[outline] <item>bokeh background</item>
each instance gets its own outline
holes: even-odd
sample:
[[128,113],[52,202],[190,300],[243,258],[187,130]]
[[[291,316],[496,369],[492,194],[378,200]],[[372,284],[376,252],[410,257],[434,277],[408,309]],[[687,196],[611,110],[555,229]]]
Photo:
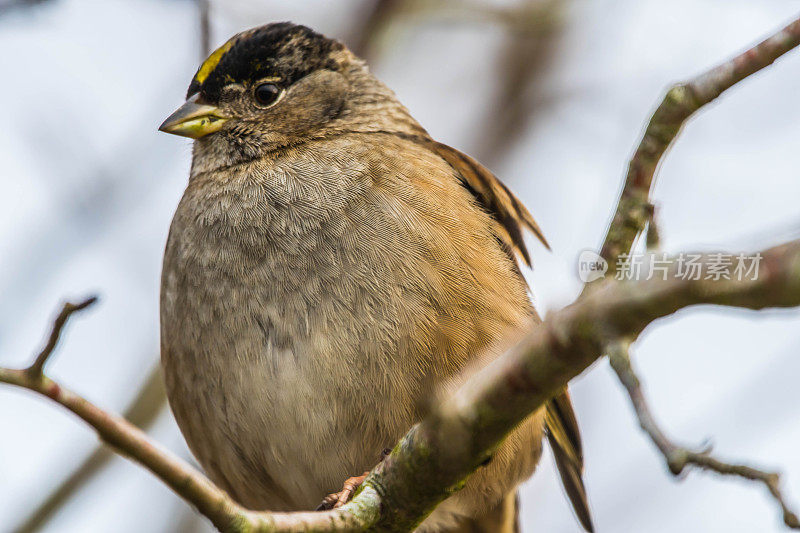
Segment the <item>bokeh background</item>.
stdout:
[[[204,46],[200,12],[208,10],[210,44],[216,46],[241,29],[276,20],[293,20],[339,38],[369,58],[372,68],[398,95],[434,137],[480,158],[519,193],[539,221],[553,248],[552,254],[534,244],[535,271],[530,276],[541,312],[565,306],[581,290],[575,267],[578,252],[600,245],[628,160],[647,118],[668,84],[705,70],[781,26],[800,10],[798,0],[516,0],[484,2],[338,0],[254,1],[127,0],[0,0],[0,365],[23,366],[40,345],[60,300],[98,292],[102,304],[74,319],[49,369],[52,376],[110,410],[124,412],[158,362],[158,291],[161,256],[171,215],[188,177],[190,142],[156,132],[157,125],[180,103]],[[637,361],[658,417],[677,440],[698,446],[710,438],[721,456],[783,469],[788,493],[800,503],[800,312],[755,313],[706,307],[686,310],[649,328],[637,345]],[[664,250],[754,250],[800,235],[800,50],[741,84],[690,122],[662,167],[655,194]],[[574,380],[572,388],[585,442],[586,482],[599,532],[783,532],[778,512],[762,487],[694,472],[677,482],[637,427],[626,397],[604,361]],[[14,531],[97,447],[93,433],[63,410],[29,393],[0,386],[0,531]],[[59,509],[43,529],[52,532],[206,532],[210,527],[150,474],[120,458],[115,458]],[[579,532],[547,454],[535,476],[521,487],[523,531]],[[189,454],[169,412],[162,408],[147,427],[155,439],[188,458]]]

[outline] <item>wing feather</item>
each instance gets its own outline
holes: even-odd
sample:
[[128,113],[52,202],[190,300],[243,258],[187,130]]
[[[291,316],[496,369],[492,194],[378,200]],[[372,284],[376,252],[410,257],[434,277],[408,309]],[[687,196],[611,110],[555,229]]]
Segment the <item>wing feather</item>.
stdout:
[[493,174],[473,158],[447,145],[433,141],[428,141],[430,148],[447,162],[455,171],[463,186],[471,192],[478,202],[498,223],[497,236],[506,246],[520,256],[527,266],[531,267],[531,259],[522,232],[527,229],[537,237],[546,248],[550,247],[541,230],[531,214],[516,196]]
[[[531,267],[531,260],[522,234],[526,228],[537,237],[545,247],[550,248],[540,228],[528,210],[514,194],[493,174],[474,159],[447,145],[430,140],[424,141],[452,167],[464,187],[470,191],[477,201],[497,222],[496,233],[502,247],[511,258],[520,276],[515,257],[521,257],[527,266]],[[589,532],[594,531],[585,488],[582,480],[583,466],[583,455],[580,433],[567,388],[548,402],[546,408],[546,425],[548,440],[553,450],[558,470],[568,497],[582,526]]]

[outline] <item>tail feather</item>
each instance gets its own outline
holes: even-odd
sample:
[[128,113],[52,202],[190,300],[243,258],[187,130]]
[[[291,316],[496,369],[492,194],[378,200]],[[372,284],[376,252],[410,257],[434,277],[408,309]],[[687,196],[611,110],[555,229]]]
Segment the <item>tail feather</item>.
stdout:
[[548,440],[553,451],[557,467],[565,490],[579,521],[587,532],[594,532],[585,487],[582,480],[583,466],[583,456],[580,433],[567,389],[548,402],[546,410],[546,424]]

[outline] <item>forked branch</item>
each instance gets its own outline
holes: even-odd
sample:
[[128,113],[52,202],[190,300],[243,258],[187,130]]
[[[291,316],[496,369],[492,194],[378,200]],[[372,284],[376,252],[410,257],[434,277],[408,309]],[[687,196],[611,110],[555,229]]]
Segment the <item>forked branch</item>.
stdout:
[[[775,34],[748,50],[694,78],[671,87],[652,116],[632,158],[617,208],[600,254],[609,264],[609,273],[614,276],[620,264],[616,259],[631,251],[638,236],[648,228],[648,247],[657,245],[658,235],[653,215],[655,208],[650,196],[657,170],[667,151],[679,134],[684,124],[698,111],[737,83],[772,64],[780,57],[800,44],[800,18]],[[659,428],[651,414],[637,376],[631,364],[628,350],[629,342],[624,340],[608,346],[610,362],[629,395],[641,426],[664,456],[671,472],[677,475],[689,464],[725,475],[733,475],[764,483],[781,508],[785,525],[800,529],[800,520],[788,507],[780,490],[778,474],[761,471],[745,465],[734,465],[721,462],[711,457],[707,451],[693,451],[673,444]]]
[[[609,344],[621,339],[635,338],[650,322],[693,304],[715,304],[757,309],[800,305],[800,240],[762,252],[763,266],[758,279],[734,280],[687,280],[676,277],[673,269],[668,280],[656,279],[634,282],[607,281],[568,307],[548,315],[542,326],[531,331],[513,348],[469,380],[455,394],[434,408],[433,413],[410,431],[366,480],[360,492],[351,502],[336,511],[293,513],[259,513],[243,509],[193,467],[151,442],[145,434],[121,418],[108,413],[43,376],[33,376],[25,370],[0,369],[0,382],[21,386],[48,396],[88,422],[106,443],[146,467],[224,531],[304,531],[306,527],[321,531],[409,531],[483,463],[507,434],[531,412],[537,409],[596,359]],[[471,446],[453,447],[451,442],[468,442]]]
[[615,271],[616,259],[622,254],[629,252],[637,236],[651,223],[654,209],[649,197],[657,169],[669,147],[677,137],[686,121],[704,106],[712,102],[724,92],[746,78],[770,65],[783,55],[800,45],[800,17],[781,30],[765,40],[735,57],[688,81],[677,84],[670,88],[651,118],[630,163],[621,195],[600,255],[608,262],[611,274]]
[[776,472],[769,472],[743,464],[734,464],[721,461],[713,457],[710,449],[694,450],[676,444],[666,436],[655,421],[648,404],[639,379],[632,366],[630,355],[630,342],[623,340],[610,344],[608,351],[610,364],[623,384],[630,398],[640,425],[665,458],[669,469],[676,476],[681,474],[687,466],[693,466],[723,475],[734,476],[763,483],[780,507],[784,523],[791,528],[800,529],[800,519],[789,507],[780,487],[780,475]]
[[61,310],[54,321],[46,344],[36,357],[34,361],[26,370],[32,377],[41,376],[45,365],[56,347],[63,330],[73,313],[80,311],[92,305],[97,301],[97,297],[92,296],[77,304],[66,302],[63,305]]

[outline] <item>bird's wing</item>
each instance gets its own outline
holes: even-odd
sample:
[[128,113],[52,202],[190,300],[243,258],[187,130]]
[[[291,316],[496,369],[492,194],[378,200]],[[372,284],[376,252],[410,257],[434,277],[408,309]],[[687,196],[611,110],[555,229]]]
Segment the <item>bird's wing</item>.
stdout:
[[[497,237],[516,264],[514,256],[518,255],[530,268],[531,262],[523,237],[523,229],[529,230],[549,249],[548,244],[541,230],[526,207],[496,176],[474,159],[451,147],[431,140],[429,144],[431,149],[445,160],[455,171],[463,186],[471,192],[478,202],[497,222]],[[546,425],[548,440],[553,450],[558,470],[564,487],[580,522],[589,533],[593,528],[585,488],[582,480],[583,466],[583,457],[580,433],[567,388],[546,404]]]
[[476,160],[449,146],[430,140],[430,148],[445,160],[455,171],[463,186],[471,192],[478,202],[498,223],[498,237],[507,249],[511,250],[524,260],[526,265],[531,266],[531,260],[522,233],[526,229],[533,233],[549,250],[549,246],[541,230],[529,211],[515,195],[495,176]]

